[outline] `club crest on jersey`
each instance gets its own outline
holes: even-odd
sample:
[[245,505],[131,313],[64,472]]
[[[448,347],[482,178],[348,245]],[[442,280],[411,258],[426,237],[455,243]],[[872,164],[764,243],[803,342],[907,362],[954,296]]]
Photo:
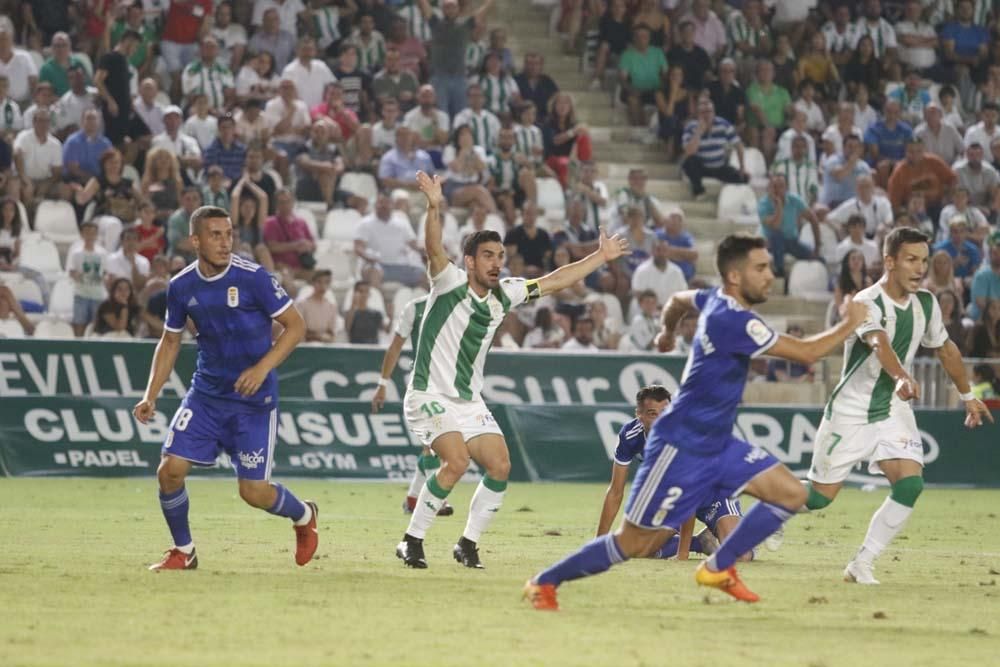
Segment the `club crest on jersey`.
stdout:
[[227,300],[228,306],[234,308],[239,305],[239,295],[238,288],[234,286],[228,287],[227,296]]
[[280,300],[285,297],[287,297],[287,293],[281,285],[275,276],[271,276],[272,285],[275,291],[275,297]]

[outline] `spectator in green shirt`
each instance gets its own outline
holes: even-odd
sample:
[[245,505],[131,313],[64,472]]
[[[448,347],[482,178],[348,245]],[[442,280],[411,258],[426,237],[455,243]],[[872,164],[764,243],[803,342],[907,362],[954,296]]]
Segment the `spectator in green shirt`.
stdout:
[[141,35],[141,40],[134,53],[129,59],[129,63],[139,71],[140,80],[151,73],[155,59],[153,49],[153,45],[159,40],[156,30],[144,21],[144,10],[141,0],[136,0],[133,4],[129,5],[124,16],[115,21],[112,25],[110,32],[110,43],[106,46],[106,50],[113,48],[119,41],[126,30],[133,30]]
[[68,74],[70,67],[76,65],[84,66],[82,61],[72,54],[70,37],[64,32],[58,32],[53,35],[51,43],[52,56],[41,67],[39,73],[39,81],[44,81],[50,83],[57,99],[65,94],[70,88]]
[[633,29],[633,44],[626,49],[619,60],[619,77],[622,88],[621,99],[628,104],[629,117],[631,124],[637,126],[646,126],[646,120],[643,110],[643,105],[655,105],[655,93],[661,86],[662,77],[669,67],[662,48],[650,45],[651,31],[648,26],[641,24]]
[[784,88],[774,83],[774,66],[770,61],[760,60],[757,65],[756,81],[750,85],[747,91],[747,101],[751,111],[748,117],[748,125],[750,132],[751,143],[763,152],[768,162],[772,161],[776,150],[777,140],[787,125],[792,107],[792,102],[789,92]]

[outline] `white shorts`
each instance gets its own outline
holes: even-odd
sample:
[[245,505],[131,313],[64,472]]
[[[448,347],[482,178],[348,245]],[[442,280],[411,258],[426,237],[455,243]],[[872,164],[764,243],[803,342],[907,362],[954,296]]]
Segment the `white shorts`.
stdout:
[[923,465],[923,444],[913,413],[908,412],[890,416],[885,420],[869,424],[840,424],[836,418],[828,419],[824,417],[816,434],[811,466],[807,479],[823,484],[831,484],[843,482],[857,464],[867,460],[869,474],[882,474],[878,462],[891,459],[908,459]]
[[409,429],[416,436],[423,446],[430,446],[441,435],[448,432],[458,432],[466,442],[480,435],[489,434],[504,436],[493,416],[481,398],[469,401],[421,391],[408,390],[404,398],[404,415]]

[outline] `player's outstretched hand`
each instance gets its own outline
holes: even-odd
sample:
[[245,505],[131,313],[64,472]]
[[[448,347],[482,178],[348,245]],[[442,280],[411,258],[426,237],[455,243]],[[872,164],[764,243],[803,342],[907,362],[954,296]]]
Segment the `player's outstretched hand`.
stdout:
[[982,425],[984,416],[990,423],[994,423],[994,419],[990,411],[982,401],[976,398],[965,402],[966,413],[965,424],[966,428],[975,428]]
[[383,386],[378,386],[372,398],[372,413],[377,414],[384,404],[386,396],[386,388]]
[[672,351],[675,345],[675,337],[672,332],[668,332],[665,328],[661,328],[654,340],[654,344],[657,350],[661,353],[666,353]]
[[263,383],[266,379],[269,371],[255,365],[242,372],[234,384],[234,389],[240,394],[245,397],[253,396],[260,388]]
[[629,244],[628,240],[616,234],[608,238],[605,228],[601,227],[600,231],[599,246],[599,250],[605,262],[610,262],[628,253],[629,251]]
[[436,175],[432,177],[421,171],[417,171],[416,178],[419,188],[427,198],[429,207],[439,207],[444,198],[442,192],[440,177]]
[[143,399],[133,407],[133,415],[140,423],[145,424],[152,418],[155,413],[155,401]]

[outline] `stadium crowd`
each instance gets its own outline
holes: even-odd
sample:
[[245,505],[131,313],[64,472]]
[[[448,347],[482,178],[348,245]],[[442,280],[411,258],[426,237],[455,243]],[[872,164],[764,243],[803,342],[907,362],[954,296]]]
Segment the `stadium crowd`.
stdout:
[[[494,229],[505,240],[509,275],[534,277],[593,251],[601,226],[628,237],[634,253],[587,281],[518,310],[501,329],[500,347],[650,350],[660,308],[672,293],[711,279],[697,272],[698,254],[681,202],[661,201],[647,192],[648,174],[637,166],[615,193],[601,178],[601,158],[570,94],[548,75],[540,52],[513,53],[489,0],[133,0],[77,0],[29,4],[2,0],[0,4],[0,169],[0,330],[5,335],[56,335],[65,327],[36,313],[60,313],[76,335],[160,336],[168,278],[194,259],[187,231],[189,213],[205,203],[230,209],[236,230],[236,252],[274,271],[304,311],[311,341],[384,342],[402,302],[427,290],[422,253],[422,198],[414,187],[417,169],[445,178],[445,243],[454,260],[460,260],[463,241],[473,230]],[[879,242],[896,225],[919,227],[935,239],[926,287],[938,295],[954,341],[971,357],[1000,357],[1000,12],[990,0],[829,1],[562,0],[553,7],[553,27],[591,75],[591,88],[611,94],[634,141],[662,147],[663,162],[677,162],[694,200],[713,198],[704,179],[754,186],[760,228],[769,241],[785,290],[798,297],[794,266],[786,271],[785,255],[819,266],[837,318],[837,305],[881,274]],[[779,379],[811,376],[807,369],[780,369]],[[677,349],[683,354],[695,331],[690,321]]]

